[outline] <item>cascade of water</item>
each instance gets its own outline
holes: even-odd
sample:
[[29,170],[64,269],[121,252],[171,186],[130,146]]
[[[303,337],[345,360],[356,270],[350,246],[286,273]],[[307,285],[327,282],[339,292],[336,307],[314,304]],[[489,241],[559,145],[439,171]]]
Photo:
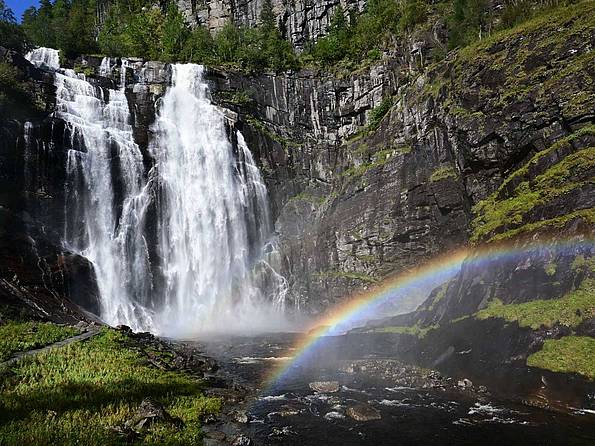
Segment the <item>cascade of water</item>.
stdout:
[[37,48],[26,54],[26,59],[30,61],[34,65],[39,68],[40,67],[56,70],[60,68],[59,55],[59,51],[54,49],[41,47]]
[[226,134],[224,117],[208,99],[208,88],[203,79],[203,67],[189,64],[172,66],[172,84],[163,98],[154,128],[155,136],[151,149],[156,162],[160,182],[159,237],[158,245],[165,281],[165,306],[161,322],[167,324],[171,322],[187,327],[192,325],[199,329],[214,330],[221,326],[248,329],[262,325],[266,319],[271,320],[254,276],[254,268],[263,256],[263,250],[271,235],[266,190],[254,161],[239,132],[239,152],[237,160]]
[[142,154],[133,139],[126,96],[122,90],[108,90],[106,102],[104,92],[68,70],[56,74],[57,100],[56,114],[69,125],[72,149],[68,153],[67,171],[70,181],[68,189],[66,241],[71,247],[85,256],[94,264],[101,296],[101,317],[111,324],[124,323],[136,329],[146,328],[151,325],[150,316],[144,305],[149,302],[150,281],[146,280],[149,261],[142,239],[142,225],[148,200],[144,193],[145,184]]
[[[154,163],[147,173],[140,148],[134,141],[125,89],[126,60],[122,64],[121,89],[105,90],[91,84],[71,70],[58,70],[55,75],[57,102],[56,115],[67,123],[72,147],[68,154],[68,175],[65,238],[68,248],[81,253],[94,264],[101,296],[101,317],[110,324],[126,324],[137,330],[147,330],[175,336],[197,331],[242,330],[283,327],[281,316],[287,286],[284,278],[275,272],[278,256],[270,222],[266,187],[241,133],[237,132],[237,154],[228,140],[224,117],[210,101],[202,67],[195,65],[172,65],[172,85],[161,100],[153,130],[155,137],[149,149]],[[111,61],[103,61],[102,69],[111,70]]]

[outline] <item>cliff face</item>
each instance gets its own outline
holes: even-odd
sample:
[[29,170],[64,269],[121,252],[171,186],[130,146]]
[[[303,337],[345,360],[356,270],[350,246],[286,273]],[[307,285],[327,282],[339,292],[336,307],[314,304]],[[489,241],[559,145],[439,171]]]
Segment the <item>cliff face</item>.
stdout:
[[[283,34],[298,50],[303,48],[307,42],[325,34],[329,26],[334,12],[338,6],[342,5],[344,9],[356,12],[362,11],[366,4],[366,0],[299,0],[295,1],[283,0],[272,0],[273,9],[279,26]],[[187,22],[193,25],[203,25],[213,32],[217,32],[230,20],[237,24],[252,26],[258,24],[261,10],[265,0],[177,0],[178,9],[185,15]]]
[[[593,207],[589,167],[567,184],[581,184],[555,196],[544,193],[539,200],[528,201],[512,213],[490,213],[491,208],[519,195],[515,188],[541,174],[567,156],[593,144],[588,133],[576,135],[594,121],[593,65],[592,50],[595,36],[588,18],[561,13],[488,40],[452,55],[433,67],[425,67],[410,51],[341,79],[308,70],[290,74],[264,74],[251,76],[214,70],[209,72],[214,100],[230,112],[230,123],[241,129],[261,166],[270,193],[275,226],[279,235],[291,297],[303,308],[314,313],[375,282],[461,244],[513,236],[533,230],[531,224],[574,214],[564,224],[580,235],[590,221],[586,211]],[[155,103],[170,81],[168,64],[130,60],[127,75],[127,90],[137,143],[146,150],[155,113]],[[36,142],[34,159],[43,161],[43,144],[52,144],[51,175],[34,174],[34,178],[47,178],[50,184],[33,188],[47,191],[54,201],[37,200],[31,206],[42,211],[32,220],[59,233],[61,181],[65,145],[59,123],[43,114],[28,128]],[[434,308],[457,307],[424,317],[424,323],[432,324],[443,317],[453,318],[480,307],[484,300],[470,293],[471,307],[458,307],[457,292]],[[12,163],[24,163],[24,120],[7,122],[2,129],[10,133]],[[514,175],[537,153],[551,147],[555,148],[530,171]],[[245,20],[257,20],[258,8],[250,2],[241,5]],[[116,69],[111,79],[91,76],[98,85],[114,85],[121,77]],[[413,295],[409,302],[399,302],[398,311],[413,310],[421,298]],[[98,69],[100,60],[89,56],[77,62]],[[183,8],[198,15],[201,4],[185,1]],[[18,181],[10,180],[19,191],[27,191],[24,172]],[[51,82],[37,77],[31,85],[51,87]],[[568,137],[571,149],[554,147]],[[558,290],[558,296],[568,289],[570,278]],[[147,166],[152,162],[145,151]]]
[[[520,194],[518,210],[501,216],[491,211],[497,189],[497,201],[505,201],[518,185],[539,176],[569,154],[592,143],[587,135],[576,140],[576,132],[594,121],[592,43],[595,35],[588,19],[564,15],[544,19],[462,51],[421,74],[408,71],[402,62],[376,67],[344,80],[320,79],[306,72],[296,76],[265,75],[251,79],[228,74],[216,76],[216,97],[221,103],[238,111],[251,147],[256,150],[267,175],[286,261],[286,273],[297,301],[314,310],[342,298],[352,291],[473,238],[474,242],[508,238],[531,230],[530,222],[550,220],[582,210],[570,220],[584,219],[593,202],[591,187],[592,167],[588,167],[572,182],[566,178],[543,187],[547,189],[581,183],[561,195],[539,190],[540,198],[534,202]],[[549,155],[541,159],[534,168],[498,189],[507,177],[524,166],[536,153],[552,147]],[[391,106],[375,131],[366,125],[383,98],[391,98]],[[553,145],[569,137],[572,147],[560,151]],[[471,208],[486,200],[474,213]]]
[[68,251],[62,244],[62,231],[64,219],[64,193],[66,157],[70,142],[63,123],[49,116],[55,105],[55,89],[52,75],[35,68],[20,55],[0,48],[0,62],[16,67],[19,85],[16,89],[15,102],[3,103],[0,109],[0,220],[0,301],[3,305],[1,312],[64,321],[70,321],[85,318],[84,314],[74,301],[91,311],[97,311],[98,294],[92,266],[86,259]]

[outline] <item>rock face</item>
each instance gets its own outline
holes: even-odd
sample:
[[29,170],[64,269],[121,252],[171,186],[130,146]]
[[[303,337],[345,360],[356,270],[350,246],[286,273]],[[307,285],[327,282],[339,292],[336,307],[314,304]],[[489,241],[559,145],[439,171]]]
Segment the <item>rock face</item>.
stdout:
[[[283,34],[296,48],[302,49],[309,40],[314,40],[326,32],[337,7],[341,4],[345,10],[357,12],[362,11],[366,4],[366,0],[299,0],[295,1],[283,0],[272,0],[273,10],[277,19],[277,23]],[[178,7],[191,25],[201,25],[205,26],[214,33],[221,29],[228,21],[252,27],[258,24],[264,0],[246,0],[242,1],[228,0],[177,0]]]
[[[538,23],[449,56],[429,69],[416,59],[415,51],[403,48],[385,61],[342,78],[307,70],[296,73],[245,75],[217,70],[208,71],[214,101],[230,112],[230,124],[242,131],[262,170],[271,197],[272,213],[279,238],[292,301],[306,311],[317,313],[352,293],[468,241],[485,242],[531,231],[531,224],[549,221],[582,211],[563,223],[564,237],[583,236],[590,222],[586,212],[593,207],[592,172],[587,166],[566,182],[580,185],[556,196],[545,195],[499,221],[488,210],[519,196],[518,187],[541,187],[533,179],[592,145],[592,135],[584,130],[595,121],[592,59],[593,29],[576,18]],[[24,156],[24,123],[3,121],[4,141],[10,141],[11,172],[24,172],[24,159],[36,159],[34,174],[7,177],[6,184],[16,189],[12,197],[29,196],[2,206],[12,211],[27,202],[27,214],[20,208],[19,218],[31,217],[41,229],[59,231],[61,182],[66,144],[60,122],[40,115],[39,125],[28,126],[28,138],[54,146],[34,157]],[[527,301],[532,296],[556,297],[578,283],[578,276],[568,273],[570,258],[560,260],[556,275],[534,274],[542,265],[523,270],[514,265],[503,266],[501,271],[490,273],[467,268],[448,285],[447,296],[429,312],[418,312],[415,321],[429,326],[477,311],[506,276],[511,286],[497,288],[509,302]],[[125,68],[126,91],[133,117],[134,136],[144,152],[147,165],[151,163],[148,147],[156,103],[171,80],[168,64],[130,59],[124,68],[117,59],[110,79],[95,76],[97,83],[118,83]],[[189,18],[226,19],[231,14],[253,24],[262,3],[220,4],[180,1],[180,5]],[[315,12],[317,17],[327,17],[336,4],[318,3],[303,8],[299,2],[290,7]],[[529,170],[516,174],[535,154],[551,147],[550,153]],[[425,296],[412,296],[394,309],[401,311],[413,310]],[[33,84],[41,91],[52,86],[39,72]],[[325,18],[303,22],[308,29],[323,28]],[[99,69],[100,60],[90,57],[81,62]],[[424,48],[434,35],[410,47]],[[24,185],[25,178],[34,178],[38,184]],[[49,239],[56,247],[59,239],[54,234]],[[514,288],[519,279],[524,286]],[[283,4],[274,3],[277,12]]]
[[[410,267],[429,257],[465,243],[472,234],[473,207],[496,191],[509,174],[521,168],[532,156],[593,122],[594,93],[590,46],[595,35],[576,20],[537,25],[523,33],[515,33],[477,48],[474,54],[462,51],[423,73],[403,68],[407,59],[393,59],[391,63],[372,68],[342,80],[326,78],[307,72],[291,75],[264,75],[253,78],[213,72],[217,101],[239,112],[239,125],[264,168],[274,207],[277,230],[280,235],[294,301],[314,312],[345,297],[352,289],[365,287],[393,273]],[[518,230],[531,221],[549,219],[593,206],[593,194],[588,183],[556,198],[549,206],[540,205],[515,218],[517,222],[499,226],[496,231]],[[374,132],[365,127],[372,109],[392,95],[392,106]],[[543,165],[529,174],[530,179],[556,162],[561,157],[551,156],[542,160]],[[577,140],[568,152],[590,145],[590,141]],[[413,298],[400,309],[412,310],[420,301]],[[579,181],[584,181],[592,174],[588,169]]]
[[51,74],[36,69],[20,55],[0,48],[0,58],[2,62],[15,66],[24,92],[16,104],[9,104],[0,110],[0,212],[0,300],[2,311],[15,315],[26,314],[34,317],[49,318],[59,321],[72,321],[86,317],[77,304],[83,305],[92,312],[98,310],[98,293],[92,266],[88,261],[64,248],[60,231],[63,226],[64,187],[65,181],[66,155],[69,143],[63,123],[48,116],[55,103],[55,93]]

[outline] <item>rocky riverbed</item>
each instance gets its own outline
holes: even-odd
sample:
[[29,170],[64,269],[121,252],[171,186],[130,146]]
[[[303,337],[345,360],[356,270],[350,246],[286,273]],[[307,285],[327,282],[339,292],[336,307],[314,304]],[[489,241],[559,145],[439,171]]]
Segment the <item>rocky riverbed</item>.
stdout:
[[474,384],[470,379],[447,377],[438,372],[407,365],[395,359],[377,356],[321,361],[317,357],[316,364],[300,362],[277,380],[269,378],[290,360],[295,334],[279,334],[266,336],[211,339],[207,342],[193,345],[216,359],[220,367],[216,374],[220,385],[208,391],[225,399],[222,416],[206,426],[206,445],[213,446],[225,444],[294,445],[327,444],[331,445],[426,444],[476,444],[480,442],[490,444],[517,443],[522,439],[522,444],[592,444],[595,439],[595,414],[589,409],[574,408],[563,412],[537,407],[520,398],[513,400],[505,399],[488,387]]

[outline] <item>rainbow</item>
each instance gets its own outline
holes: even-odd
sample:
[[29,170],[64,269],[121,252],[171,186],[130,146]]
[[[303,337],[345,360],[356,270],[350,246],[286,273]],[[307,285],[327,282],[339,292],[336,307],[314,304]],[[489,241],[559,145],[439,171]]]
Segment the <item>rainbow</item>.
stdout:
[[430,290],[452,278],[462,267],[480,269],[489,267],[497,262],[503,262],[517,259],[521,256],[543,256],[547,258],[561,251],[577,254],[586,252],[590,255],[593,249],[593,239],[584,237],[567,240],[545,241],[536,241],[520,246],[510,243],[490,244],[478,247],[459,249],[437,257],[420,266],[389,278],[379,285],[355,295],[344,303],[334,308],[324,317],[315,322],[312,329],[299,339],[292,349],[292,359],[274,370],[267,380],[267,389],[271,390],[289,376],[293,369],[307,363],[312,357],[318,346],[322,345],[326,337],[340,334],[353,327],[362,325],[367,320],[378,318],[378,311],[384,306],[415,290],[422,289]]

